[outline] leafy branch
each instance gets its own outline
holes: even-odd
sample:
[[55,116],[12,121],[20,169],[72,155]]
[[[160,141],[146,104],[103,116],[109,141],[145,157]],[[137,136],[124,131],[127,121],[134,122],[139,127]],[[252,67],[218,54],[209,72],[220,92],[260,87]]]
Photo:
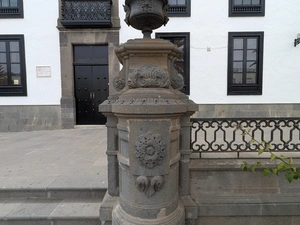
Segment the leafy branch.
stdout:
[[270,154],[270,160],[273,161],[279,161],[275,167],[271,168],[260,162],[258,162],[255,164],[249,164],[245,161],[241,164],[241,168],[245,171],[249,169],[254,172],[258,168],[262,168],[263,170],[263,174],[264,176],[268,176],[272,173],[278,176],[280,172],[284,172],[286,180],[290,183],[295,180],[300,179],[300,170],[294,166],[293,165],[293,160],[292,158],[288,158],[283,155],[278,156],[271,151],[271,144],[269,143],[265,143],[264,141],[260,142],[255,139],[251,134],[251,129],[248,130],[244,129],[241,125],[237,125],[237,129],[242,131],[242,136],[247,136],[251,138],[250,143],[250,144],[255,143],[256,143],[259,148],[258,152],[258,156],[266,152]]

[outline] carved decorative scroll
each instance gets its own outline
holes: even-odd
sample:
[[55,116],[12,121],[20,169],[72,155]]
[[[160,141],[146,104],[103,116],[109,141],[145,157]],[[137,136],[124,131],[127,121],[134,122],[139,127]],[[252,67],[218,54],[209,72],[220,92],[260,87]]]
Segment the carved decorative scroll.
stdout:
[[162,189],[164,183],[164,179],[163,176],[156,176],[148,178],[149,177],[143,176],[138,176],[136,180],[136,186],[139,190],[139,191],[143,192],[149,197],[150,197]]
[[129,86],[129,88],[133,89],[134,88],[168,88],[170,83],[169,80],[168,75],[166,71],[156,66],[152,65],[145,65],[135,69],[129,76],[128,82]]

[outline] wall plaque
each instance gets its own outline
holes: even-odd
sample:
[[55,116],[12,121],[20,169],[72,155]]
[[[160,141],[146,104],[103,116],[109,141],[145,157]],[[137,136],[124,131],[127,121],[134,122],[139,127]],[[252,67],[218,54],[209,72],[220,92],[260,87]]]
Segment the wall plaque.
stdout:
[[36,66],[36,73],[37,77],[51,77],[51,67],[49,66]]

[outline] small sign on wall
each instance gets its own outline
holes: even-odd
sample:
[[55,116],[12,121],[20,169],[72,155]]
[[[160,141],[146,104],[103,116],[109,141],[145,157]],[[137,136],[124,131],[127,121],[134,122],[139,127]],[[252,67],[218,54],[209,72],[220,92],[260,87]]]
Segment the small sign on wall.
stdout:
[[37,77],[51,77],[51,67],[49,66],[36,66],[36,73]]

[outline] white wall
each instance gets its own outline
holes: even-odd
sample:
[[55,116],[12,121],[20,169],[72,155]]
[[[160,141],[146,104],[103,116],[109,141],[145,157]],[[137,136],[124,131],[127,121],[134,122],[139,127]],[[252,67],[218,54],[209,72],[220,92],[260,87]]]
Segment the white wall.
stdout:
[[[61,96],[60,56],[59,41],[59,32],[56,27],[58,16],[58,1],[53,0],[49,1],[41,0],[24,0],[24,19],[1,19],[0,21],[1,25],[0,34],[24,34],[25,44],[26,63],[27,85],[27,90],[28,96],[20,97],[4,97],[0,96],[0,105],[59,105]],[[36,66],[46,66],[51,66],[51,77],[36,77]]]
[[[260,103],[299,103],[300,99],[300,44],[295,48],[293,45],[295,39],[300,30],[300,0],[266,0],[266,6],[265,17],[228,17],[228,4],[229,0],[191,0],[191,17],[187,18],[171,17],[167,25],[156,30],[153,32],[190,32],[191,39],[190,48],[191,67],[190,80],[191,93],[189,97],[197,103],[216,104],[239,103],[243,104]],[[235,31],[264,31],[263,84],[263,94],[260,96],[227,96],[227,58],[228,32],[233,32]],[[121,28],[120,37],[120,41],[123,43],[130,39],[143,37],[140,31],[135,31],[132,27],[128,27],[123,20],[125,16],[122,5],[124,1],[120,0],[120,7]],[[211,52],[207,52],[207,47],[211,47]]]

